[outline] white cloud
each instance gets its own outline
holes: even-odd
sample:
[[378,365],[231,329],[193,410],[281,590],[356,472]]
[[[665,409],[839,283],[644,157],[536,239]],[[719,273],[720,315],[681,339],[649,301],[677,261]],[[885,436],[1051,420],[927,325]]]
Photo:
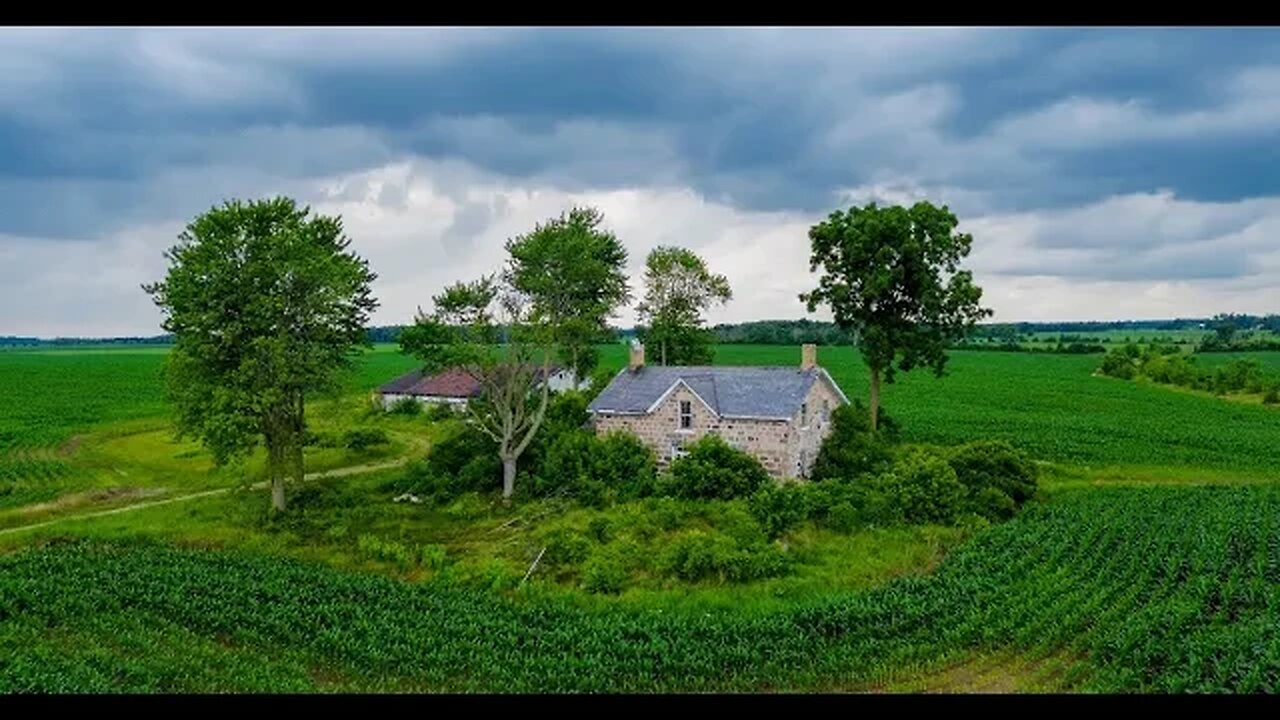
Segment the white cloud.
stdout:
[[1137,142],[1164,141],[1185,138],[1204,138],[1252,131],[1280,129],[1280,66],[1256,66],[1243,69],[1225,81],[1222,96],[1217,105],[1190,110],[1163,112],[1154,109],[1144,100],[1136,98],[1119,101],[1078,95],[1059,100],[1036,110],[1014,116],[998,123],[988,134],[989,139],[1014,143],[1021,147],[1059,150],[1089,148]]

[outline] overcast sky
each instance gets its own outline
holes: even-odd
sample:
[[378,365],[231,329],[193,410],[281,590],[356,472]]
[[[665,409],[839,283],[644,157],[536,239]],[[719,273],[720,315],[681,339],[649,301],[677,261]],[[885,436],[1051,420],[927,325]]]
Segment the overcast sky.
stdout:
[[646,253],[659,243],[691,246],[730,279],[736,298],[710,316],[712,322],[805,316],[796,294],[810,288],[806,229],[832,209],[857,202],[929,200],[949,205],[975,239],[970,264],[998,320],[1121,319],[1280,311],[1280,31],[1261,29],[651,29],[297,29],[0,29],[0,334],[101,336],[158,333],[159,314],[138,285],[164,276],[162,252],[194,215],[226,199],[290,194],[321,212],[342,214],[354,246],[378,272],[376,324],[403,323],[446,283],[496,269],[504,240],[580,202],[597,205],[629,250],[635,285]]

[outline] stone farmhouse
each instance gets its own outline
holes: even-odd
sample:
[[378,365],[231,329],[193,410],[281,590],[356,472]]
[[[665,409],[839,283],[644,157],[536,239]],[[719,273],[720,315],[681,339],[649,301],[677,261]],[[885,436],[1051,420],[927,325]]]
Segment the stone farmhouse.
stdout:
[[[482,391],[480,383],[462,368],[452,368],[434,375],[426,375],[419,369],[405,374],[379,387],[376,391],[384,408],[389,409],[397,402],[405,398],[412,398],[426,404],[440,404],[453,406],[459,410],[471,399],[479,396]],[[568,369],[553,367],[549,375],[550,391],[559,392],[574,387],[573,375]],[[585,381],[578,386],[586,387]]]
[[709,433],[719,435],[730,445],[754,455],[774,477],[806,478],[823,440],[831,431],[831,411],[849,401],[825,369],[816,364],[816,345],[804,344],[798,367],[718,366],[646,367],[643,346],[633,342],[629,363],[590,404],[591,422],[598,435],[619,429],[632,432],[653,449],[661,467],[683,454],[685,446]]

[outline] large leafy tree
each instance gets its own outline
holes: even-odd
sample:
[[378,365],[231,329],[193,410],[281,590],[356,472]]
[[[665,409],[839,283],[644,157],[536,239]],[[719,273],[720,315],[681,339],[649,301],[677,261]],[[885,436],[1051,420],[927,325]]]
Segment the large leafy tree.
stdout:
[[286,506],[284,481],[287,475],[302,480],[306,395],[333,389],[358,346],[367,345],[365,326],[377,304],[370,291],[375,276],[367,262],[351,251],[340,218],[317,215],[284,197],[250,202],[230,201],[195,218],[165,255],[170,265],[165,279],[143,287],[163,312],[163,329],[174,335],[174,346],[166,365],[167,391],[176,408],[179,435],[200,439],[220,465],[265,444],[273,507],[282,512]]
[[704,328],[703,313],[714,305],[728,302],[733,295],[726,277],[711,272],[703,259],[691,250],[677,247],[657,247],[646,258],[646,295],[637,308],[639,320],[645,329],[642,338],[647,345],[657,345],[661,364],[692,364],[708,361],[713,335]]
[[950,210],[921,200],[910,207],[869,205],[836,211],[810,229],[811,252],[810,271],[822,270],[817,289],[799,296],[811,313],[821,304],[829,306],[839,327],[858,333],[860,349],[870,370],[870,421],[873,432],[877,427],[882,381],[893,383],[895,370],[906,372],[920,366],[931,367],[941,377],[947,361],[946,346],[970,332],[977,321],[992,313],[980,305],[982,291],[960,264],[970,251],[973,236],[956,232],[957,218]]
[[558,218],[536,226],[533,231],[509,240],[505,246],[510,255],[505,280],[529,300],[530,322],[545,324],[576,380],[590,375],[599,360],[594,346],[609,334],[607,323],[619,307],[631,299],[626,271],[627,251],[615,235],[602,227],[603,215],[593,207],[575,207]]
[[431,313],[418,312],[415,322],[400,333],[401,350],[420,359],[429,373],[458,367],[480,383],[481,397],[468,403],[467,412],[472,425],[496,442],[503,469],[503,501],[509,502],[513,494],[518,460],[535,436],[545,416],[549,398],[548,377],[553,346],[549,326],[531,321],[528,299],[491,275],[472,282],[457,282],[433,297],[434,307]]

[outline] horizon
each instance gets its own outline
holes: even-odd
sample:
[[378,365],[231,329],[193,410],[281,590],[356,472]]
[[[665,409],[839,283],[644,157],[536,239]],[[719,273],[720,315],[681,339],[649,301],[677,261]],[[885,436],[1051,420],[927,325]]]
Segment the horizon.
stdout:
[[[504,241],[577,204],[594,204],[628,249],[633,295],[641,295],[644,255],[659,244],[688,246],[729,279],[735,299],[707,313],[708,326],[760,318],[830,320],[829,311],[808,314],[796,296],[817,282],[808,269],[808,228],[831,211],[871,201],[895,204],[925,199],[950,207],[975,242],[968,261],[996,323],[1117,322],[1127,318],[1207,317],[1222,311],[1263,315],[1280,311],[1280,173],[1280,30],[1265,28],[559,28],[372,28],[6,28],[0,32],[0,59],[13,82],[0,93],[0,305],[0,335],[28,337],[144,337],[160,334],[160,314],[139,286],[164,276],[163,253],[197,214],[226,200],[285,194],[323,214],[341,215],[353,247],[377,273],[375,326],[394,325],[450,282],[474,278],[501,264]],[[634,302],[620,313],[620,325],[634,325]]]
[[[1014,321],[984,321],[976,323],[976,327],[1032,325],[1065,325],[1120,324],[1132,325],[1186,322],[1210,322],[1218,313],[1201,317],[1137,318],[1128,319],[1108,320],[1089,319],[1085,320]],[[80,340],[98,342],[117,340],[152,340],[172,336],[162,332],[148,335],[68,335],[64,336],[0,334],[0,340],[33,340],[40,342],[76,341]],[[727,323],[708,324],[707,329],[712,330],[724,326],[728,327],[759,323],[811,321],[816,323],[835,324],[828,320],[815,320],[811,318],[766,318]],[[372,325],[365,326],[367,331],[408,327],[412,322]],[[635,325],[623,326],[609,325],[610,329],[618,333],[634,332],[639,326]],[[1224,313],[1222,314],[1255,316],[1255,313]]]

